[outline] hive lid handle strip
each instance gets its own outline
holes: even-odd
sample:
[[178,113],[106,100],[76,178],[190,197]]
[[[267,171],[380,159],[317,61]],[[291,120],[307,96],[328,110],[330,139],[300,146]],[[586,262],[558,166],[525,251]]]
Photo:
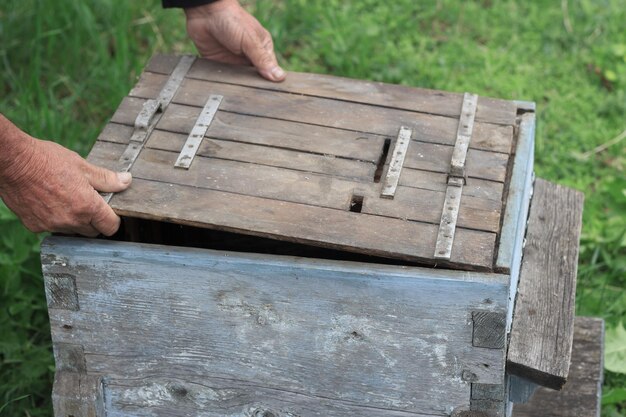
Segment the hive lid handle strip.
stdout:
[[463,187],[466,182],[465,162],[473,128],[477,105],[478,96],[474,94],[466,93],[464,95],[455,144],[451,161],[450,171],[448,175],[446,193],[436,243],[434,258],[444,260],[450,260],[460,205]]
[[409,144],[411,140],[412,130],[404,126],[401,125],[394,148],[391,161],[384,183],[381,194],[381,198],[386,198],[393,199],[397,188],[401,172]]
[[[134,122],[134,130],[131,136],[129,144],[119,159],[120,164],[119,171],[124,172],[129,172],[143,147],[145,141],[157,124],[165,110],[169,105],[187,73],[196,59],[194,56],[182,56],[156,99],[147,100],[144,104],[142,109]],[[101,195],[107,204],[111,200],[113,193],[106,193]]]
[[465,93],[464,95],[455,144],[451,161],[451,165],[449,175],[456,177],[466,178],[465,167],[467,153],[472,133],[477,106],[477,102],[478,96],[470,93]]
[[221,95],[211,95],[207,101],[196,121],[194,126],[185,143],[175,163],[175,167],[178,168],[189,169],[190,166],[205,135],[217,112],[223,98]]

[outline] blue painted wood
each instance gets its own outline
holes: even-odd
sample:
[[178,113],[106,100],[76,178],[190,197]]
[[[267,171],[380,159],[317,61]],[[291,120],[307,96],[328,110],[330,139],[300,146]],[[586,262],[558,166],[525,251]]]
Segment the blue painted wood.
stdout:
[[509,375],[508,379],[509,391],[509,401],[515,404],[528,402],[534,393],[540,386],[537,384],[522,377],[519,377],[515,375]]
[[454,410],[469,406],[471,383],[504,384],[504,350],[472,346],[472,311],[507,312],[508,277],[504,275],[448,271],[236,253],[70,238],[47,238],[42,247],[44,276],[62,273],[75,277],[80,310],[50,309],[53,344],[70,343],[83,346],[87,375],[101,375],[104,379],[107,416],[173,416],[188,408],[207,416],[249,416],[268,411],[277,416],[355,416],[368,409],[381,416],[403,416],[448,415]]
[[535,114],[530,112],[522,114],[519,129],[517,146],[505,209],[495,268],[498,271],[510,274],[510,291],[509,295],[510,305],[507,318],[507,332],[510,331],[512,318],[512,308],[515,298],[519,276],[526,225],[532,192],[534,158]]

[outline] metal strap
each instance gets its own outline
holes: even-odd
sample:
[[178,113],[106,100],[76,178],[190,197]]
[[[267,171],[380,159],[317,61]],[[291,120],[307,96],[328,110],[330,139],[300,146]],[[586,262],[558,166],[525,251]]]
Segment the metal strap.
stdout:
[[465,170],[465,164],[467,152],[473,128],[477,104],[478,95],[465,93],[458,127],[456,140],[451,162],[451,166],[449,174],[452,176],[464,178],[466,177]]
[[448,177],[448,182],[436,244],[434,258],[437,259],[449,260],[451,255],[463,188],[466,182],[466,178],[465,165],[467,152],[471,138],[477,105],[478,96],[474,94],[465,93],[458,127],[455,145],[451,161],[451,165]]
[[[143,147],[144,143],[156,126],[165,110],[172,100],[175,94],[179,88],[185,76],[195,61],[195,57],[191,56],[182,56],[156,99],[150,99],[145,102],[141,111],[135,120],[133,133],[130,139],[129,144],[120,158],[120,165],[119,170],[123,172],[129,172]],[[107,203],[112,199],[113,193],[101,194]]]
[[399,131],[392,156],[392,158],[381,193],[381,197],[393,199],[395,195],[404,161],[411,138],[412,134],[412,130],[406,127],[402,126]]
[[189,169],[192,161],[195,156],[204,136],[208,129],[221,103],[223,96],[219,95],[211,95],[207,101],[184,145],[175,164],[177,168]]

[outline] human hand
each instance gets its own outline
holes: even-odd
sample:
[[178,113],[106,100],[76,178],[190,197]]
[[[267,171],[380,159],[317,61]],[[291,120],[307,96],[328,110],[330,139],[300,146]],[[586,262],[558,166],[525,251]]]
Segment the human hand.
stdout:
[[252,64],[261,76],[271,81],[279,82],[285,80],[286,74],[278,64],[275,56],[272,38],[269,32],[251,15],[241,7],[237,0],[219,0],[205,5],[185,9],[187,21],[187,32],[195,44],[201,56],[208,59],[230,64]]
[[14,156],[10,164],[5,164],[0,173],[0,197],[5,203],[21,220],[28,229],[36,233],[47,231],[79,234],[94,237],[101,233],[107,236],[114,234],[119,228],[120,219],[97,192],[119,192],[129,187],[131,180],[130,173],[116,173],[90,164],[76,153],[52,142],[35,139],[20,131],[23,136],[9,152]]

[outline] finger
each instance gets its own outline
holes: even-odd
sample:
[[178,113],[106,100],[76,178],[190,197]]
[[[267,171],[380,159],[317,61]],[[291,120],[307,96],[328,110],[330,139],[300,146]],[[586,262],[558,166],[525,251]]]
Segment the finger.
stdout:
[[248,36],[245,37],[242,46],[243,52],[248,58],[257,70],[261,76],[271,81],[278,82],[283,81],[286,77],[285,71],[278,65],[273,46],[271,35],[264,28],[260,35],[253,35],[248,32]]
[[97,201],[91,221],[91,226],[105,236],[112,236],[119,228],[121,221],[112,209],[104,200],[100,195],[94,192],[94,197]]
[[92,225],[84,225],[79,227],[74,228],[71,232],[73,233],[77,233],[83,236],[90,237],[96,237],[101,233],[95,229]]
[[76,224],[76,225],[61,227],[57,227],[53,228],[49,231],[62,234],[73,235],[77,234],[88,237],[96,237],[101,233],[94,228],[94,227],[89,224]]
[[105,192],[119,192],[125,190],[130,184],[132,180],[132,175],[127,172],[114,172],[107,169],[96,166],[85,161],[85,173],[91,186],[98,191]]
[[227,64],[240,65],[251,65],[250,60],[246,57],[241,55],[237,55],[234,53],[227,50],[213,51],[204,51],[198,48],[198,52],[202,57],[210,60]]

